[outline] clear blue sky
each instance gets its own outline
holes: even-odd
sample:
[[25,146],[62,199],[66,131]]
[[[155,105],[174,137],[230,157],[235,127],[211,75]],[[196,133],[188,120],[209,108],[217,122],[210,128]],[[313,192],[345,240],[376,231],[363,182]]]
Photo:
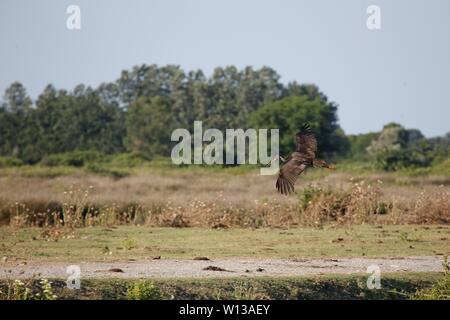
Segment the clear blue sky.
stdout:
[[[59,88],[71,89],[80,82],[96,87],[100,82],[118,79],[121,70],[137,64],[177,64],[186,70],[200,68],[210,75],[214,67],[228,65],[261,67],[267,65],[278,71],[283,82],[295,80],[301,83],[316,83],[331,100],[339,104],[340,124],[347,133],[360,133],[378,130],[387,122],[396,121],[406,126],[419,129],[428,136],[442,135],[450,130],[450,0],[419,1],[343,0],[314,1],[286,0],[157,0],[140,1],[104,0],[39,0],[0,0],[0,92],[15,80],[23,83],[35,99],[49,82]],[[366,27],[366,9],[372,3],[381,7],[381,31],[369,31]],[[71,3],[81,7],[81,31],[71,31],[66,28],[66,9]]]

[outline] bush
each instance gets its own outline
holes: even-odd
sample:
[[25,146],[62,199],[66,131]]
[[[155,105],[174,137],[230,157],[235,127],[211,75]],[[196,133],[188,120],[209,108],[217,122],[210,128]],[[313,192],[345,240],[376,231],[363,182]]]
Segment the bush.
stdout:
[[17,158],[13,157],[0,157],[0,168],[3,167],[11,167],[20,166],[24,164],[23,161]]
[[341,191],[335,191],[330,189],[324,190],[319,186],[306,188],[300,196],[299,203],[300,225],[322,227],[326,222],[331,222],[339,224],[355,224],[370,223],[374,221],[378,215],[385,215],[392,209],[392,205],[387,203],[381,202],[381,189],[379,185],[370,185],[363,181],[354,183],[349,190]]
[[323,189],[320,187],[309,185],[308,187],[304,188],[300,194],[299,195],[300,206],[302,210],[306,210],[311,203],[315,199],[324,193]]
[[376,155],[375,163],[377,168],[386,171],[397,171],[403,169],[412,168],[427,167],[431,165],[432,159],[426,154],[415,150],[409,149],[395,149],[387,150],[380,152]]
[[448,158],[440,162],[435,162],[432,167],[431,169],[431,173],[433,174],[442,175],[450,175],[450,158]]
[[136,282],[135,282],[128,287],[127,290],[126,296],[128,300],[161,300],[163,297],[161,292],[158,287],[155,286],[153,282],[148,282],[141,280]]
[[430,288],[428,288],[417,291],[415,295],[413,295],[412,299],[419,300],[450,300],[450,275],[445,275],[441,280]]
[[287,154],[292,151],[293,145],[293,138],[300,128],[301,125],[306,122],[310,124],[313,132],[315,132],[322,156],[328,157],[339,154],[344,154],[349,145],[347,140],[337,124],[336,105],[328,100],[318,91],[314,97],[307,95],[286,97],[286,98],[265,104],[250,114],[250,125],[255,128],[279,128],[280,132],[279,150],[281,154]]
[[96,151],[74,151],[72,152],[49,155],[45,157],[41,160],[41,164],[47,166],[68,166],[81,167],[89,163],[97,162],[96,163],[104,161],[105,157],[103,154]]
[[112,156],[110,161],[113,166],[128,167],[134,167],[139,166],[145,163],[146,162],[151,160],[150,158],[140,153],[137,153],[134,152],[130,153],[123,153]]

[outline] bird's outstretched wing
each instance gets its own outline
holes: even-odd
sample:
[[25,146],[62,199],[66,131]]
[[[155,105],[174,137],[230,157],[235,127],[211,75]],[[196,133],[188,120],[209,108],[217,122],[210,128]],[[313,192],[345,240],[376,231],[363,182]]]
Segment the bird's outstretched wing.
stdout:
[[296,135],[296,140],[295,138],[296,146],[296,152],[301,154],[312,162],[316,155],[317,151],[317,141],[314,134],[311,131],[309,124],[304,124],[300,131]]
[[298,152],[293,152],[290,157],[288,161],[281,167],[276,184],[277,191],[281,193],[287,195],[294,191],[294,186],[296,181],[298,177],[306,168],[305,159],[304,155]]

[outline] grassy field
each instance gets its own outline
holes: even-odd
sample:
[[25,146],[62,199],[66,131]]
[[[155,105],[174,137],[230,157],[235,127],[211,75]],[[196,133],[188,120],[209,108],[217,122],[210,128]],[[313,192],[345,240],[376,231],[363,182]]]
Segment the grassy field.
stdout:
[[[0,258],[8,263],[46,262],[113,261],[161,259],[192,259],[205,256],[211,259],[246,258],[281,258],[286,259],[368,257],[450,256],[450,176],[439,171],[380,173],[367,166],[344,163],[334,172],[314,169],[299,178],[295,194],[287,197],[276,194],[274,176],[260,176],[257,167],[244,166],[228,168],[195,166],[175,167],[163,162],[136,166],[104,165],[88,165],[83,167],[51,166],[0,167]],[[368,290],[365,285],[367,275],[348,275],[278,278],[262,277],[254,278],[146,280],[92,279],[83,281],[82,291],[65,290],[65,280],[54,279],[53,291],[60,299],[169,299],[374,299],[400,299],[438,297],[448,298],[448,280],[442,281],[442,274],[428,273],[383,274],[383,290]],[[25,297],[4,296],[14,283],[2,279],[0,283],[0,296],[4,299],[20,299]],[[29,279],[23,284],[37,291],[40,284],[37,279]]]
[[19,227],[52,225],[64,215],[66,224],[77,226],[134,224],[133,225],[209,227],[217,226],[258,228],[269,227],[321,226],[328,223],[347,224],[377,223],[390,224],[450,224],[450,185],[448,176],[431,176],[421,177],[372,173],[357,175],[338,170],[332,173],[322,170],[313,170],[301,176],[297,185],[297,193],[288,197],[277,194],[275,187],[276,176],[261,176],[255,169],[233,168],[220,170],[212,168],[181,168],[166,171],[165,167],[147,168],[143,167],[127,177],[117,178],[77,171],[54,177],[26,176],[9,173],[0,174],[0,223]]
[[163,258],[181,258],[190,259],[200,256],[211,258],[251,257],[256,258],[318,258],[367,257],[394,257],[428,255],[450,255],[450,226],[420,226],[412,225],[390,226],[359,225],[344,227],[275,229],[270,228],[254,229],[235,228],[226,230],[216,230],[201,228],[158,228],[143,226],[123,226],[111,228],[99,227],[82,228],[73,230],[57,229],[25,228],[15,229],[7,227],[0,228],[0,255],[12,259],[16,258],[37,261],[104,261],[134,259],[150,259],[156,256]]
[[[137,300],[160,299],[228,299],[236,300],[275,299],[305,300],[312,299],[415,299],[448,299],[450,295],[450,277],[445,277],[440,273],[408,273],[404,274],[383,274],[381,281],[381,289],[368,289],[366,283],[368,275],[336,275],[305,277],[273,278],[267,277],[256,278],[200,279],[154,280],[125,280],[121,279],[83,280],[79,291],[67,289],[65,280],[53,279],[51,284],[52,292],[56,299],[129,299]],[[17,290],[14,296],[14,283],[3,280],[0,284],[0,299],[19,299],[24,290]],[[23,288],[29,288],[34,294],[42,292],[41,285],[38,280],[31,280],[23,283]]]

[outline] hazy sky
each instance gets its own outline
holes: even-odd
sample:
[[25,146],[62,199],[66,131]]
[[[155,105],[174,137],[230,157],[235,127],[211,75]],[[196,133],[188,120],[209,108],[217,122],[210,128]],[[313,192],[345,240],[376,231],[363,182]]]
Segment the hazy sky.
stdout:
[[[359,133],[378,130],[387,122],[396,121],[408,127],[418,128],[428,136],[442,135],[450,130],[450,106],[449,97],[450,83],[450,0],[417,1],[345,0],[312,1],[212,0],[151,0],[147,1],[91,0],[82,1],[48,0],[0,0],[0,92],[15,80],[23,83],[32,97],[36,98],[48,83],[52,83],[58,88],[72,89],[78,82],[94,86],[104,81],[112,81],[118,78],[122,69],[128,69],[137,64],[177,64],[186,70],[200,68],[210,75],[215,66],[235,65],[240,68],[250,64],[256,68],[266,65],[276,69],[284,83],[295,80],[301,83],[315,83],[333,101],[339,104],[339,121],[346,133]],[[71,3],[81,7],[81,30],[71,31],[66,28],[66,9]],[[366,28],[366,9],[371,3],[381,7],[381,30],[371,31]]]

